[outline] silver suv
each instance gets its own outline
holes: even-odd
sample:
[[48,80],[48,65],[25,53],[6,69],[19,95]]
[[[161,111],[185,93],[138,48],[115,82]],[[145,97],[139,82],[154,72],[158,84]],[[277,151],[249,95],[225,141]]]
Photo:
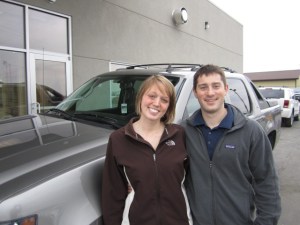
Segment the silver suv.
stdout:
[[[135,114],[134,108],[136,94],[141,84],[151,74],[163,74],[173,83],[177,94],[176,116],[175,121],[177,123],[186,118],[199,108],[199,104],[192,91],[194,73],[202,65],[180,64],[157,64],[155,65],[141,65],[103,74],[96,76],[81,86],[55,108],[44,114],[25,116],[0,120],[0,225],[24,224],[37,225],[98,225],[102,224],[100,203],[101,177],[108,139],[111,132],[127,123]],[[269,103],[264,99],[254,86],[245,76],[225,70],[230,89],[227,100],[235,105],[249,117],[259,120],[268,135],[273,147],[277,139],[278,131],[275,125],[278,121],[272,122],[272,116]],[[260,107],[267,113],[268,123],[263,120],[263,115],[257,112]]]
[[299,120],[299,101],[295,98],[297,98],[293,89],[292,88],[280,87],[261,87],[259,88],[262,94],[268,99],[275,99],[281,107],[282,111],[281,113],[283,124],[288,127],[292,127],[294,120],[297,121]]

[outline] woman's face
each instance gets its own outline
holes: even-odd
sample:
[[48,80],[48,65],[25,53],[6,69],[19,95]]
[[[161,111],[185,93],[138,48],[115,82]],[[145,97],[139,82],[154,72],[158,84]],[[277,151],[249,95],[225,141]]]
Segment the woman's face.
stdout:
[[157,120],[161,121],[160,120],[165,114],[168,108],[170,103],[170,99],[166,92],[164,90],[163,86],[160,86],[157,84],[149,88],[144,94],[142,98],[141,105],[141,117],[154,121]]

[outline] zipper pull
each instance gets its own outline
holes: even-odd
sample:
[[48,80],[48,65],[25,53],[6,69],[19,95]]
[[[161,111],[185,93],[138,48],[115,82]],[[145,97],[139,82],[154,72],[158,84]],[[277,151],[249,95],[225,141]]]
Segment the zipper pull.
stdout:
[[153,157],[155,163],[156,160],[156,154],[154,152]]

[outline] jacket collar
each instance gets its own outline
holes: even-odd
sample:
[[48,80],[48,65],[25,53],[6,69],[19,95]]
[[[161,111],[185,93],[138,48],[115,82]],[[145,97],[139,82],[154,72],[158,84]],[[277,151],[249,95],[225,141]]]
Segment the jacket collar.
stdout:
[[[227,109],[227,113],[226,115],[223,119],[218,126],[218,127],[223,128],[229,129],[232,128],[234,119],[234,115],[233,112],[232,107],[227,104],[226,104],[223,106]],[[206,123],[204,119],[203,118],[202,114],[201,109],[200,109],[195,116],[193,123],[194,126],[206,126]]]
[[[139,119],[139,117],[134,117],[126,124],[124,128],[125,130],[125,135],[127,135],[135,139],[138,139],[137,135],[133,127],[133,123]],[[162,140],[164,140],[172,136],[176,133],[177,129],[176,127],[169,124],[167,124],[165,125],[165,129],[164,131]]]
[[[225,103],[225,107],[229,108],[230,107],[232,111],[233,115],[233,123],[232,128],[239,128],[243,126],[245,126],[244,125],[248,119],[239,109],[232,105],[227,103]],[[201,109],[199,109],[193,113],[187,120],[187,123],[192,126],[201,125],[197,123],[201,120],[197,119],[201,113]]]

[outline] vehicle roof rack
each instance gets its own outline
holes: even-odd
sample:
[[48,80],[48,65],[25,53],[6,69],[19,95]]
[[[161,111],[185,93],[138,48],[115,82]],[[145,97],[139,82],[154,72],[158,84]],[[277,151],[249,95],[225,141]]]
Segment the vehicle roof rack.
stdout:
[[237,72],[236,71],[230,68],[226,67],[221,67],[223,70],[233,73]]
[[[148,69],[150,67],[157,67],[161,69],[161,65],[166,71],[167,72],[171,72],[175,70],[182,69],[190,69],[191,71],[195,71],[202,67],[204,65],[202,64],[183,63],[154,63],[152,64],[139,64],[126,67],[125,69],[129,69],[142,68]],[[233,73],[237,72],[227,67],[219,67],[226,71]]]
[[202,64],[178,63],[158,63],[156,64],[142,64],[130,66],[126,67],[126,69],[144,68],[155,67],[162,68],[159,66],[163,66],[163,67],[166,71],[167,72],[171,72],[178,69],[190,69],[191,71],[195,71],[203,66]]

